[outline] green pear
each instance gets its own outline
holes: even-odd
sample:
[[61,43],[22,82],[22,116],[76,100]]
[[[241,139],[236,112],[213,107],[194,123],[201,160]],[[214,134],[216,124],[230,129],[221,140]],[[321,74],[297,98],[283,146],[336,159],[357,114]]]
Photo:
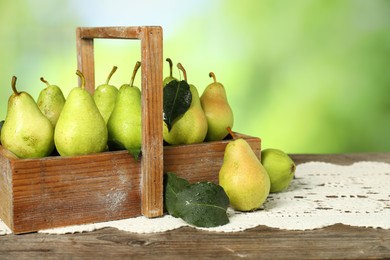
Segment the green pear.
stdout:
[[107,130],[105,122],[96,105],[91,94],[85,89],[85,79],[82,73],[78,69],[76,73],[81,79],[81,87],[76,87],[71,90],[67,98],[64,106],[56,125],[54,137],[55,144],[58,152],[61,156],[73,156],[84,155],[102,152],[106,149],[107,143]]
[[[168,129],[167,124],[163,121],[163,137],[166,142],[172,145],[188,144],[192,144],[199,143],[203,142],[207,133],[208,126],[206,117],[201,106],[199,96],[197,89],[193,84],[189,84],[192,96],[192,100],[190,106],[186,112],[182,116],[175,120],[170,131]],[[183,66],[179,62],[178,66],[183,72],[185,81],[187,81],[187,77],[186,72]]]
[[233,128],[233,113],[231,108],[228,102],[224,86],[220,83],[216,81],[215,73],[211,72],[210,71],[209,76],[213,78],[214,82],[208,85],[204,91],[200,98],[201,104],[207,119],[208,123],[208,131],[206,137],[206,141],[216,141],[224,139],[228,135],[228,131],[226,130],[228,127]]
[[266,170],[256,156],[249,144],[244,139],[240,138],[229,142],[225,149],[223,163],[219,173],[219,183],[224,189],[229,198],[231,207],[240,211],[249,211],[257,209],[266,201],[270,191],[270,180]]
[[114,86],[109,84],[110,79],[117,69],[117,68],[118,67],[114,66],[111,71],[105,83],[106,84],[99,85],[96,89],[93,95],[94,100],[96,104],[106,123],[107,123],[110,116],[114,108],[116,99],[118,93],[118,89]]
[[114,108],[108,121],[107,125],[109,137],[109,142],[114,144],[121,149],[125,148],[134,155],[140,150],[141,146],[142,136],[141,113],[141,92],[139,88],[133,85],[137,71],[141,65],[141,62],[137,62],[134,68],[130,83],[131,84],[124,84],[120,87]]
[[13,93],[8,100],[8,104],[6,118],[1,130],[1,142],[4,148],[8,149],[20,158],[38,158],[50,155],[54,148],[54,140],[53,142],[54,129],[49,120],[42,114],[35,101],[27,92],[18,92],[16,89],[16,79],[15,75],[12,79],[12,85]]
[[37,100],[37,104],[42,113],[47,117],[54,127],[55,127],[58,120],[60,114],[65,103],[65,98],[60,88],[56,85],[52,85],[48,82],[42,77],[39,79],[46,84],[46,88],[41,91]]
[[284,152],[278,149],[269,148],[261,151],[261,161],[263,165],[267,171],[269,175],[271,183],[271,187],[270,191],[274,193],[275,192],[280,192],[286,189],[289,185],[294,177],[296,166],[293,160]]
[[172,66],[173,68],[172,60],[169,58],[166,59],[166,60],[169,64],[170,71],[169,76],[165,77],[163,81],[163,87],[164,87],[170,82],[173,80],[177,80],[177,78],[173,77],[172,72]]

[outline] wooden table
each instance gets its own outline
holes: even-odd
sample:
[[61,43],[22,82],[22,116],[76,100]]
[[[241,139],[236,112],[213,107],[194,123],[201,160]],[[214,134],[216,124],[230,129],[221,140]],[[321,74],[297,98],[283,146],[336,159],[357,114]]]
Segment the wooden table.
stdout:
[[[121,231],[111,228],[86,233],[63,235],[53,235],[33,233],[29,234],[0,236],[0,259],[13,259],[28,258],[32,259],[51,258],[91,258],[95,259],[142,258],[175,259],[179,258],[226,259],[238,258],[289,259],[390,259],[390,230],[352,227],[340,224],[336,224],[325,228],[307,231],[287,231],[261,226],[241,232],[231,233],[218,233],[202,231],[187,227],[167,232],[155,234],[135,234]],[[320,155],[305,154],[290,155],[297,164],[309,161],[322,161],[346,165],[357,161],[370,160],[390,163],[390,153],[364,153],[360,154]]]

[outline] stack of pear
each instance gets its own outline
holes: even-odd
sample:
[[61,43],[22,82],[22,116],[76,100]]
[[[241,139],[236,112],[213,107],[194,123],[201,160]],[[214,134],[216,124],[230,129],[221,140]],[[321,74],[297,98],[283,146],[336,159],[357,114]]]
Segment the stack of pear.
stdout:
[[229,198],[231,207],[240,211],[248,211],[255,210],[262,206],[266,200],[270,192],[270,179],[266,170],[257,157],[248,143],[244,139],[240,138],[229,142],[225,149],[223,163],[219,173],[219,185],[222,186]]
[[13,92],[8,101],[7,113],[4,124],[1,129],[1,142],[4,148],[8,149],[20,158],[38,158],[50,155],[54,148],[54,140],[53,142],[54,129],[51,123],[40,110],[34,99],[27,92],[18,92],[16,88],[16,79],[15,75],[12,79],[12,86]]
[[107,124],[109,139],[109,144],[117,148],[121,149],[125,148],[131,153],[135,155],[140,151],[142,141],[141,108],[141,92],[139,88],[133,85],[136,74],[142,63],[138,61],[135,66],[133,72],[131,79],[130,84],[123,84],[119,89],[114,108],[109,119]]
[[174,80],[177,80],[177,78],[173,77],[173,73],[172,70],[173,64],[171,59],[169,58],[166,59],[166,60],[169,64],[169,76],[165,77],[163,81],[163,87],[164,87],[170,82]]
[[[186,112],[180,117],[174,121],[172,127],[169,132],[166,122],[163,123],[163,137],[166,142],[171,145],[190,144],[200,143],[203,142],[207,133],[208,126],[207,123],[207,119],[200,103],[199,95],[197,89],[193,84],[189,84],[192,96],[192,100],[190,106]],[[178,67],[183,73],[185,81],[187,81],[187,75],[185,70],[181,63],[178,63]]]
[[55,130],[54,139],[57,150],[61,156],[73,156],[97,153],[106,150],[107,144],[107,130],[105,122],[96,105],[91,94],[85,89],[85,79],[83,75],[80,71],[75,72],[81,79],[81,87],[76,87],[72,89],[67,98],[64,106],[57,122]]
[[226,130],[228,127],[233,128],[233,113],[231,108],[228,102],[226,92],[224,86],[220,83],[216,81],[215,73],[211,72],[210,71],[209,76],[213,78],[214,82],[208,85],[200,98],[201,104],[207,119],[208,125],[208,129],[205,141],[216,141],[224,139],[228,135],[228,131]]
[[47,117],[54,127],[55,127],[58,120],[60,114],[65,103],[65,98],[63,94],[61,88],[56,85],[52,85],[48,82],[42,77],[39,79],[46,84],[46,87],[41,91],[37,100],[37,104],[42,113]]
[[115,106],[115,102],[117,97],[118,91],[118,89],[114,86],[109,84],[110,79],[117,69],[117,68],[118,67],[114,66],[111,71],[105,83],[106,84],[99,85],[96,89],[93,95],[94,101],[105,121],[107,123],[110,116]]

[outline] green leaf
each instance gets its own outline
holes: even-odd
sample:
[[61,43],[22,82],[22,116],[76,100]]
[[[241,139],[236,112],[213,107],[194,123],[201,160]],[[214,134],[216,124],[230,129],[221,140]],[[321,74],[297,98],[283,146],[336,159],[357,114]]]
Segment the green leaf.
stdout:
[[141,147],[137,147],[135,148],[127,148],[127,150],[129,153],[129,154],[133,155],[134,159],[137,161],[138,161],[141,153]]
[[198,182],[187,187],[178,193],[177,192],[176,210],[179,214],[180,217],[188,223],[200,227],[213,227],[227,224],[229,221],[227,214],[227,208],[229,204],[229,200],[225,192],[221,186],[210,182]]
[[169,214],[175,217],[179,217],[180,214],[176,211],[177,193],[178,193],[186,188],[190,185],[188,181],[184,179],[178,177],[173,173],[168,173],[164,175],[164,206],[166,210],[167,210]]
[[184,80],[181,81],[173,80],[164,87],[163,92],[163,119],[167,125],[169,131],[171,130],[174,120],[185,113],[191,105],[192,99],[192,95],[188,83]]
[[108,147],[109,151],[127,150],[129,154],[131,154],[134,158],[137,162],[138,161],[141,154],[141,147],[130,147],[126,148],[122,143],[116,140],[109,140],[107,144],[108,144]]

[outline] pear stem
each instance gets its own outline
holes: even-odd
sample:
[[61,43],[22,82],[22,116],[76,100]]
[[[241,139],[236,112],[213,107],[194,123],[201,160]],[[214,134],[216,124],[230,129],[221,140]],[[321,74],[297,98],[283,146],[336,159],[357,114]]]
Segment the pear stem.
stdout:
[[77,70],[76,69],[76,73],[81,79],[81,88],[84,89],[85,87],[85,78],[81,71]]
[[12,79],[11,83],[12,89],[15,95],[19,95],[20,93],[17,91],[16,86],[17,77],[15,76],[13,76]]
[[48,86],[50,86],[49,82],[47,81],[42,77],[39,79]]
[[113,66],[112,70],[111,70],[110,74],[109,74],[105,84],[108,85],[110,80],[112,76],[116,71],[117,70],[117,66]]
[[236,137],[231,128],[232,127],[228,127],[226,128],[229,134],[231,135],[232,139],[236,139]]
[[137,72],[141,65],[141,62],[139,61],[137,61],[134,68],[130,83],[130,86],[133,87],[134,80]]
[[187,76],[185,68],[184,68],[180,62],[179,64],[178,62],[177,67],[182,71],[183,75],[185,81],[188,82],[187,80]]
[[171,59],[169,58],[168,58],[165,60],[169,63],[170,73],[169,74],[171,78],[172,76],[172,72],[173,64]]
[[209,75],[209,77],[212,77],[215,83],[217,83],[215,74],[212,72],[210,72]]

